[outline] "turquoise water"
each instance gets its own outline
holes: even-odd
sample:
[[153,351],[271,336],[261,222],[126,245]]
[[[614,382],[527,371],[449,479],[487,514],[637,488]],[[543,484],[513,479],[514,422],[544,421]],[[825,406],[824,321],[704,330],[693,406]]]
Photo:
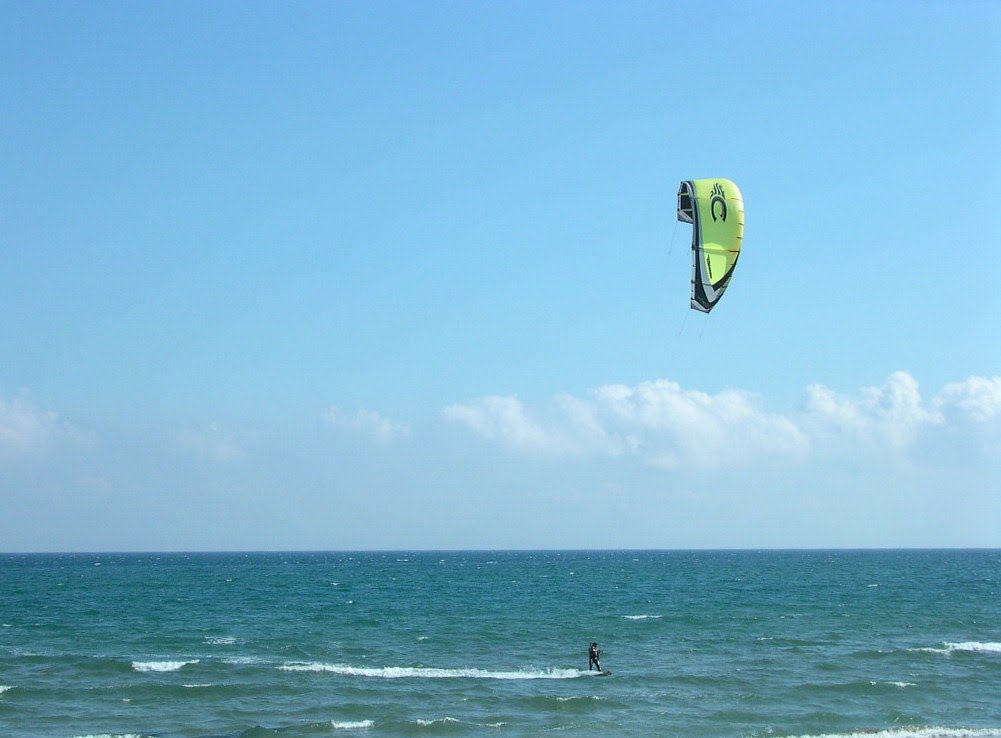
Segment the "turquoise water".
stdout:
[[[722,737],[843,736],[866,732],[887,738],[1001,737],[1001,551],[699,552],[496,552],[0,555],[0,737],[154,736],[158,738],[224,736],[510,736],[573,735]],[[588,675],[586,648],[593,639],[601,644],[607,679]]]

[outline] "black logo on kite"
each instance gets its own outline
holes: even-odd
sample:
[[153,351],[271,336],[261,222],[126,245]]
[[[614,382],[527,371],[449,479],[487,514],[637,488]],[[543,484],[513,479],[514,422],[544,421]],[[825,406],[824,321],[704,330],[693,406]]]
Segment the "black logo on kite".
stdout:
[[[725,222],[727,215],[727,209],[724,192],[720,184],[716,182],[711,191],[712,197],[710,203],[711,214],[714,222],[718,220]],[[717,206],[719,206],[719,215],[717,215]]]

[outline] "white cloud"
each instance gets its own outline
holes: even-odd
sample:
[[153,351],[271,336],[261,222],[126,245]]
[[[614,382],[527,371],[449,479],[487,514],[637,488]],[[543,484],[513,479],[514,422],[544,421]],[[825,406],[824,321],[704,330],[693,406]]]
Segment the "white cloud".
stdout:
[[634,387],[619,385],[602,387],[592,393],[592,402],[607,429],[625,441],[625,447],[640,452],[648,462],[665,467],[690,466],[709,468],[745,465],[749,460],[765,457],[799,456],[808,450],[808,441],[794,424],[786,418],[764,411],[754,396],[742,390],[726,390],[715,394],[683,389],[679,384],[666,380],[644,382]]
[[583,399],[567,394],[556,397],[544,420],[534,419],[521,402],[513,397],[488,397],[444,409],[445,418],[465,424],[487,438],[517,449],[544,453],[618,456],[638,455],[651,465],[667,467],[690,466],[709,468],[745,463],[751,456],[804,453],[808,443],[793,424],[782,417],[763,412],[750,394],[732,390],[713,395],[683,389],[676,383],[660,379],[634,386],[610,385],[596,389]]
[[244,452],[232,433],[222,429],[218,424],[213,422],[204,428],[183,433],[180,438],[180,446],[202,458],[218,462],[229,462],[244,458]]
[[572,453],[576,449],[556,432],[546,430],[537,421],[529,416],[523,403],[515,396],[487,396],[464,405],[458,404],[446,407],[443,412],[446,418],[465,424],[488,439],[498,441],[514,449],[562,453]]
[[820,384],[807,387],[804,411],[782,415],[766,411],[755,394],[733,388],[713,394],[681,387],[678,383],[663,379],[629,385],[607,385],[591,391],[581,398],[567,393],[556,397],[543,409],[531,409],[515,397],[490,396],[444,408],[444,418],[463,424],[480,435],[515,450],[557,455],[632,456],[658,467],[713,469],[744,466],[768,460],[799,461],[813,453],[850,454],[866,448],[881,454],[889,448],[903,454],[917,449],[918,440],[927,442],[942,430],[954,435],[962,424],[987,424],[1001,420],[1001,378],[973,378],[947,385],[930,403],[923,400],[916,380],[907,372],[895,372],[879,387],[866,387],[851,395],[842,395]]
[[946,415],[961,417],[979,423],[985,423],[1001,416],[1001,377],[986,378],[982,377],[971,377],[962,382],[947,384],[935,402],[936,407]]
[[78,435],[69,424],[59,420],[57,413],[39,408],[27,393],[23,393],[10,400],[0,397],[0,451],[8,456],[21,455],[36,455],[44,452],[62,438],[76,438]]
[[351,414],[344,414],[335,407],[331,407],[323,416],[326,423],[335,429],[351,431],[380,443],[388,443],[399,438],[409,436],[410,428],[408,424],[387,418],[376,411],[363,409]]
[[942,414],[933,408],[925,407],[916,380],[906,372],[899,371],[892,374],[882,387],[864,387],[854,396],[840,395],[821,385],[812,385],[807,388],[806,415],[805,424],[810,427],[812,434],[826,437],[837,436],[875,446],[902,449],[911,445],[922,431],[930,427],[940,425],[945,421]]

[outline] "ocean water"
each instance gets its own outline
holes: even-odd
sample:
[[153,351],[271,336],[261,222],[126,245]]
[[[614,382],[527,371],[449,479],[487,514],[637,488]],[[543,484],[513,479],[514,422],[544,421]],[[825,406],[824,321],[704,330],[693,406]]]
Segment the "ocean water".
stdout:
[[[0,555],[0,737],[149,736],[159,738],[302,736],[517,736],[574,735],[780,738],[784,736],[875,736],[879,738],[1001,738],[1001,551],[610,552],[462,552]],[[596,678],[587,672],[587,645],[598,640],[608,677]]]

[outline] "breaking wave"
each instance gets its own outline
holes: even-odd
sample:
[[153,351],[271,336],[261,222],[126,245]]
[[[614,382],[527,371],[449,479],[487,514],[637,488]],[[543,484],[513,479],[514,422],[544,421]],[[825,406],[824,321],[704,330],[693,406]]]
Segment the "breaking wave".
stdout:
[[995,642],[965,642],[959,643],[945,642],[942,648],[923,648],[911,649],[916,651],[947,654],[957,652],[996,653],[1001,654],[1001,643]]
[[421,667],[388,667],[374,668],[316,662],[286,662],[277,668],[283,671],[294,672],[320,672],[359,677],[391,679],[463,679],[525,680],[538,679],[570,679],[585,676],[589,673],[578,669],[565,669],[553,668],[541,670],[506,671],[493,671],[474,668],[464,668],[452,669]]
[[185,666],[199,663],[198,659],[193,660],[179,661],[150,661],[146,662],[132,661],[132,669],[138,672],[170,672],[177,671]]
[[232,636],[225,636],[221,637],[206,637],[204,642],[209,645],[231,645],[236,643],[236,638]]

